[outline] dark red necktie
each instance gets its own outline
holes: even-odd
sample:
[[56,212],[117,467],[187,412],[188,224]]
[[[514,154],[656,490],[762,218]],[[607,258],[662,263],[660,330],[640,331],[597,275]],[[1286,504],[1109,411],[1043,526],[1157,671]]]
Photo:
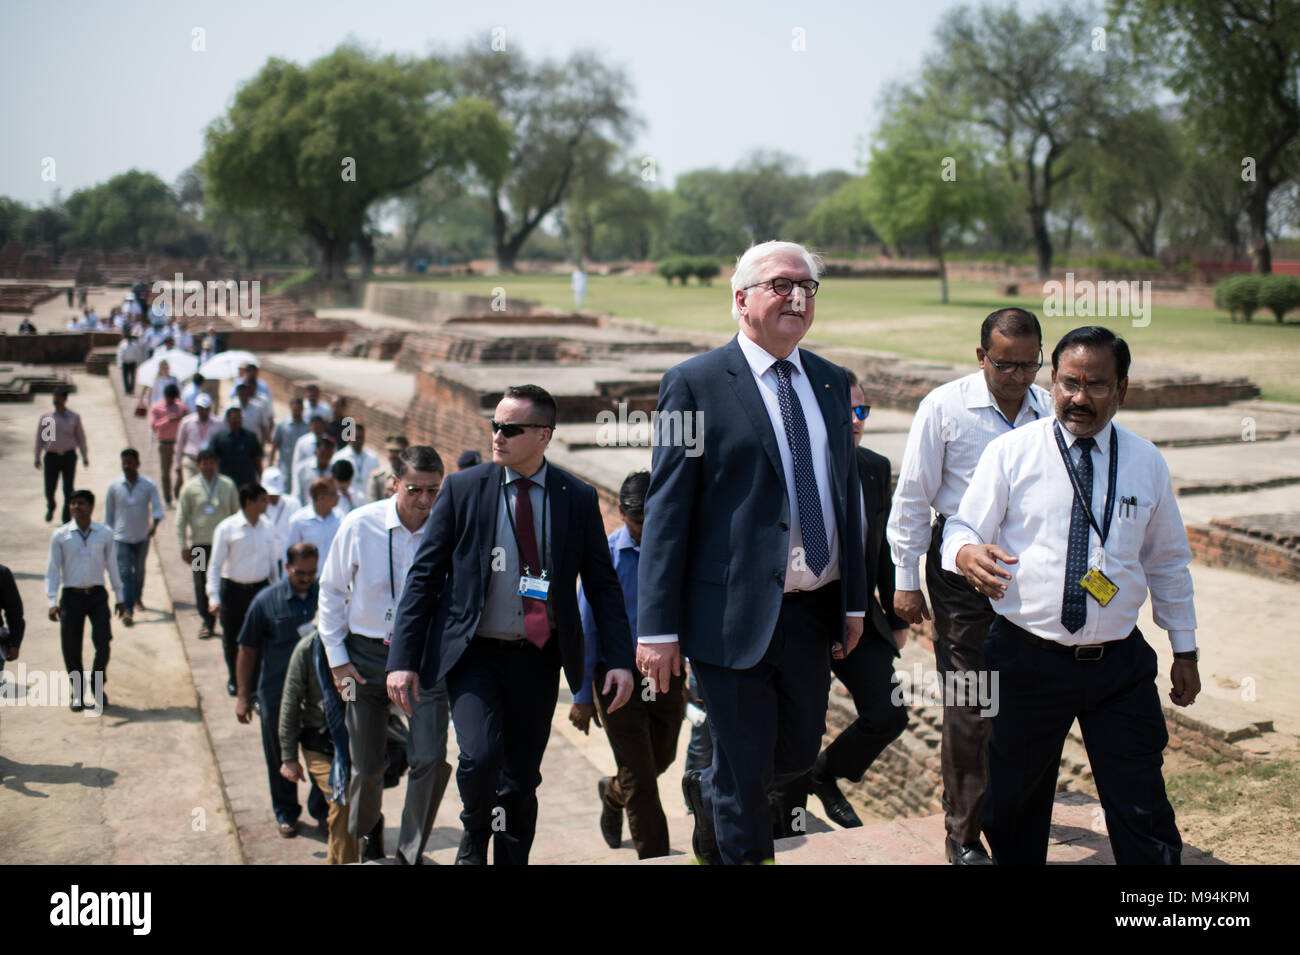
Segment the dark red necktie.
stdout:
[[[539,577],[543,568],[539,559],[529,490],[535,483],[525,477],[514,481],[516,492],[515,519],[520,550],[529,576]],[[545,601],[521,595],[524,610],[526,639],[539,648],[545,645],[551,634]]]

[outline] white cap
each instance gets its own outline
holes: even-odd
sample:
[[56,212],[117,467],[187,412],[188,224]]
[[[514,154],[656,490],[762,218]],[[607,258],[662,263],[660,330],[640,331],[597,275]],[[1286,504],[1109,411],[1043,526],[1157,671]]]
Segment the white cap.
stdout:
[[206,393],[200,393],[195,400],[196,407],[211,408],[212,404],[211,396]]
[[282,495],[284,492],[284,486],[283,477],[279,469],[275,467],[269,467],[262,471],[260,483],[269,495]]

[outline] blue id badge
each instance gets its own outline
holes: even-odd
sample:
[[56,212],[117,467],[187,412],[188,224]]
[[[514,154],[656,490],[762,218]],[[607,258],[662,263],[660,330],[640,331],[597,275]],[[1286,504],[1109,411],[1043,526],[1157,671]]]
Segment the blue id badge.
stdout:
[[520,579],[518,591],[519,595],[545,601],[548,597],[550,581],[546,579],[522,575]]

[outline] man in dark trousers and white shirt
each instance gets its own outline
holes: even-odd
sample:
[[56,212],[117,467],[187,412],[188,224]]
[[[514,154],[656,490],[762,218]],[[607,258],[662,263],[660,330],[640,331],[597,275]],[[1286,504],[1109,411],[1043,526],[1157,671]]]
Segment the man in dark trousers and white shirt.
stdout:
[[1160,768],[1168,733],[1156,688],[1157,656],[1135,625],[1149,588],[1155,624],[1168,631],[1174,653],[1170,699],[1178,707],[1191,704],[1200,690],[1189,547],[1165,461],[1153,444],[1111,421],[1126,396],[1130,355],[1127,344],[1105,328],[1090,325],[1067,333],[1052,352],[1053,417],[1024,426],[989,443],[956,514],[945,527],[942,555],[945,570],[959,570],[974,588],[989,597],[997,614],[984,646],[987,665],[999,674],[998,709],[992,720],[983,825],[995,861],[1000,864],[1044,864],[1062,743],[1076,717],[1083,735],[1117,864],[1178,864],[1182,846]]
[[[931,618],[920,588],[919,558],[926,556],[926,582],[934,612],[934,646],[937,670],[944,676],[985,672],[982,645],[995,613],[986,597],[972,590],[960,576],[941,569],[940,549],[945,521],[956,511],[985,446],[998,435],[1051,416],[1048,394],[1032,382],[1042,364],[1041,330],[1035,315],[1018,308],[1003,308],[984,318],[975,355],[981,370],[938,387],[923,399],[912,422],[886,531],[896,569],[895,612],[909,624]],[[945,700],[941,751],[947,858],[954,865],[989,865],[991,861],[980,840],[981,808],[987,780],[987,742],[989,722],[975,701]]]
[[741,331],[729,344],[670,368],[661,381],[651,479],[646,505],[638,583],[638,667],[664,693],[688,656],[705,698],[715,749],[711,768],[686,774],[683,787],[695,813],[695,853],[707,863],[762,864],[775,858],[769,792],[810,770],[818,754],[824,727],[832,658],[855,652],[867,607],[858,474],[854,453],[845,370],[797,346],[812,325],[821,260],[795,243],[770,242],[751,247],[739,260],[732,279],[732,311]]
[[[59,622],[63,656],[72,686],[71,709],[78,712],[98,687],[100,704],[108,703],[102,688],[110,655],[111,623],[107,593],[103,585],[106,572],[116,599],[115,612],[121,617],[126,608],[113,545],[113,532],[105,525],[91,520],[94,503],[94,494],[86,489],[73,492],[70,504],[74,519],[57,529],[52,536],[46,574],[46,591],[49,602],[49,620]],[[94,655],[91,680],[87,680],[82,671],[84,626],[87,617],[91,619]]]
[[544,459],[556,422],[555,399],[537,385],[508,387],[493,416],[493,461],[448,476],[430,519],[430,525],[408,576],[387,665],[389,696],[406,712],[425,695],[422,687],[446,678],[460,752],[457,779],[464,809],[460,817],[465,828],[456,864],[486,864],[488,843],[495,834],[494,863],[526,865],[535,833],[541,765],[558,697],[558,677],[562,668],[573,691],[583,683],[584,642],[577,601],[578,574],[591,602],[609,670],[602,694],[616,688],[610,711],[619,709],[631,694],[633,681],[631,636],[618,579],[612,566],[595,489]]
[[[409,446],[399,458],[396,496],[356,508],[343,519],[325,556],[320,577],[319,631],[335,684],[343,698],[351,761],[351,776],[348,791],[349,831],[362,842],[362,859],[384,857],[382,795],[390,701],[385,686],[385,667],[410,566],[428,530],[430,513],[443,482],[444,465],[436,451],[428,445]],[[396,854],[399,864],[420,865],[439,801],[451,774],[445,759],[449,714],[446,688],[436,677],[423,683],[417,704],[406,708],[410,730],[406,751],[410,768]]]

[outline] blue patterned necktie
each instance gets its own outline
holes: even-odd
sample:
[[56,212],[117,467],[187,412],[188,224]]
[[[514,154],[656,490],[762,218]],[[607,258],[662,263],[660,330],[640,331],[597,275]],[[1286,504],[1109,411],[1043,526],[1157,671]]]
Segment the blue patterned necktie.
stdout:
[[773,363],[778,379],[778,400],[785,432],[793,460],[796,496],[806,565],[813,574],[819,576],[829,562],[829,549],[812,459],[807,424],[801,404],[791,385],[792,363],[782,359]]
[[1082,451],[1077,469],[1082,499],[1077,494],[1073,496],[1073,505],[1070,525],[1061,621],[1068,632],[1074,633],[1085,625],[1087,613],[1086,594],[1079,581],[1088,570],[1088,552],[1090,525],[1087,508],[1091,507],[1093,476],[1091,451],[1096,441],[1090,437],[1077,438],[1075,445]]

